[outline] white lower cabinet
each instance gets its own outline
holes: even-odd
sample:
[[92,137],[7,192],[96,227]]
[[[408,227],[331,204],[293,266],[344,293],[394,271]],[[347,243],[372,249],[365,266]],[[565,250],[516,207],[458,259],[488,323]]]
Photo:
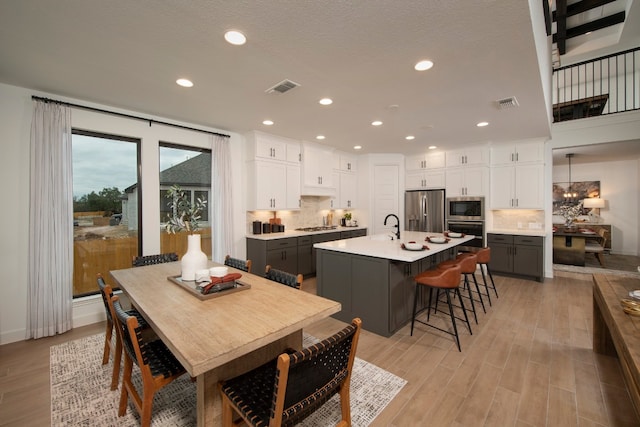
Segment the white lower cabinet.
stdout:
[[492,167],[491,172],[491,209],[544,209],[543,190],[543,180],[544,166],[540,164],[533,164],[529,165]]

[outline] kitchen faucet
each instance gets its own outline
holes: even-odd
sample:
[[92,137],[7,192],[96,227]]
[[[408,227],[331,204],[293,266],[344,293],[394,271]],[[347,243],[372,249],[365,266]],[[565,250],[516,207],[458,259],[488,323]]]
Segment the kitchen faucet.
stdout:
[[387,225],[387,221],[389,217],[394,217],[396,220],[396,225],[393,227],[397,228],[397,230],[395,234],[397,239],[399,240],[400,238],[400,224],[398,216],[394,214],[390,214],[386,216],[384,220],[384,225]]

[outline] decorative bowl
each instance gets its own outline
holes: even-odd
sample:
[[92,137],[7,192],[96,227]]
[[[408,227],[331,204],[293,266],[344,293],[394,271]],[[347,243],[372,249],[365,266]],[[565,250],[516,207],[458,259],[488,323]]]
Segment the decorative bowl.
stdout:
[[414,241],[409,241],[411,242],[407,242],[404,244],[406,249],[413,250],[419,250],[423,248],[423,245]]
[[227,275],[228,273],[228,267],[211,267],[209,271],[210,276],[215,277],[223,277]]
[[444,243],[446,242],[446,238],[442,237],[433,236],[429,237],[429,241],[433,243]]
[[449,237],[454,238],[458,238],[462,237],[462,233],[454,232],[449,232],[448,235]]

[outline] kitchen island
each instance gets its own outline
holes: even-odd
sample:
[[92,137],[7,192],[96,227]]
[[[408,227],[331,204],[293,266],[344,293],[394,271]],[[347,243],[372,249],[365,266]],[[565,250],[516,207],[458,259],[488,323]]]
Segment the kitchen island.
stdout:
[[[456,247],[474,239],[474,235],[460,238],[452,238],[446,243],[441,244],[424,241],[427,236],[444,236],[438,233],[409,232],[404,231],[400,240],[391,240],[391,235],[383,234],[314,244],[317,254],[317,269],[316,274],[318,295],[340,302],[343,309],[332,317],[348,322],[354,317],[360,317],[363,321],[363,328],[386,337],[390,336],[411,320],[415,287],[414,277],[421,272],[434,267],[441,261],[455,257],[457,251]],[[410,241],[421,242],[428,248],[420,251],[403,250],[402,244]],[[424,306],[426,300],[419,303]]]

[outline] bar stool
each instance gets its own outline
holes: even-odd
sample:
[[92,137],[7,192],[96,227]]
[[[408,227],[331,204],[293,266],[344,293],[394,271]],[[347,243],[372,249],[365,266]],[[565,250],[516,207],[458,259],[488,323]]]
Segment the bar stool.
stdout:
[[[456,321],[450,294],[451,291],[460,298],[461,306],[465,321],[469,330],[470,334],[472,334],[470,323],[460,294],[459,285],[461,277],[461,269],[457,265],[447,269],[432,269],[424,272],[415,277],[416,287],[415,291],[413,313],[411,327],[411,337],[413,333],[414,325],[416,321],[425,325],[441,331],[455,337],[456,343],[460,352],[461,350]],[[453,328],[453,332],[438,327],[429,323],[432,301],[432,296],[434,288],[438,291],[443,290],[446,294],[449,312]],[[425,286],[429,288],[429,304],[418,312],[417,308],[420,286]],[[426,308],[427,310],[427,322],[421,321],[415,317]],[[435,310],[437,313],[437,306]]]
[[491,282],[491,287],[494,291],[496,298],[498,298],[498,294],[489,266],[491,254],[491,250],[489,246],[484,248],[478,249],[475,253],[477,257],[477,262],[479,265],[485,287],[487,291],[487,295],[489,299],[489,303],[491,306],[491,301],[489,295],[488,296],[490,287],[485,275],[485,268]]
[[[467,290],[468,294],[468,298],[470,301],[476,324],[478,323],[476,310],[475,307],[475,301],[480,302],[484,312],[486,313],[486,310],[475,275],[475,273],[477,262],[477,256],[472,253],[461,253],[454,259],[441,262],[437,267],[439,269],[446,269],[456,265],[460,267],[462,275],[464,275],[463,288]],[[474,299],[468,275],[471,275],[477,291],[479,300]]]

